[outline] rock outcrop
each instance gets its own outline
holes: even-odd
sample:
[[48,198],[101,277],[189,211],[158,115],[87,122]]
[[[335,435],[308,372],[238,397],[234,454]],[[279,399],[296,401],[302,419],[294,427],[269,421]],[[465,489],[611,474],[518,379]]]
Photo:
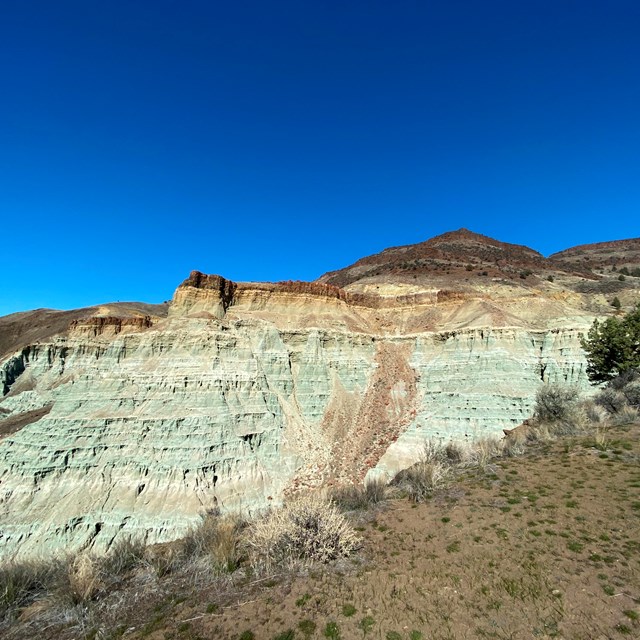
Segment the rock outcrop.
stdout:
[[611,311],[605,296],[584,294],[551,282],[544,290],[496,281],[482,289],[399,283],[357,284],[345,290],[329,283],[236,283],[195,272],[177,289],[167,316],[140,313],[119,317],[111,312],[75,319],[66,330],[23,345],[0,363],[0,383],[5,391],[0,404],[0,551],[4,557],[89,548],[104,550],[122,535],[142,536],[149,542],[167,541],[184,534],[208,509],[258,511],[301,489],[391,475],[417,460],[424,438],[471,439],[518,425],[530,414],[536,390],[545,380],[588,387],[580,338],[596,314]]

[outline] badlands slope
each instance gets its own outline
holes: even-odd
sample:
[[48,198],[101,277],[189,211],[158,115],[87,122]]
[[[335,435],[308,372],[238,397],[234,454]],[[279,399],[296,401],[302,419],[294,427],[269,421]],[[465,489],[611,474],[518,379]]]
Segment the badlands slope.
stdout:
[[640,279],[618,280],[611,268],[629,253],[628,266],[637,266],[637,239],[616,250],[608,263],[598,248],[597,268],[561,256],[548,260],[533,250],[459,230],[417,245],[391,249],[309,283],[237,283],[195,272],[177,288],[168,310],[163,305],[109,305],[76,312],[33,312],[0,318],[0,517],[0,553],[3,558],[62,550],[105,549],[123,535],[143,536],[150,543],[178,538],[209,509],[256,512],[304,488],[390,476],[417,460],[424,438],[472,439],[517,425],[530,414],[536,390],[544,382],[560,382],[588,388],[580,339],[595,317],[612,313],[612,296],[629,306],[639,299]]

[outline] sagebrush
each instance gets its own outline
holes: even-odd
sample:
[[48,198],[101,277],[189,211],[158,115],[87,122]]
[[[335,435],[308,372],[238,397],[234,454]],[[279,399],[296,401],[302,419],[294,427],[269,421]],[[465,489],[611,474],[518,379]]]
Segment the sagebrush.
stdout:
[[359,546],[360,541],[355,531],[335,505],[321,496],[309,495],[285,504],[281,509],[274,510],[254,522],[253,526],[247,531],[246,545],[250,552],[253,566],[270,568],[276,565],[285,567],[301,562],[326,562],[351,555]]

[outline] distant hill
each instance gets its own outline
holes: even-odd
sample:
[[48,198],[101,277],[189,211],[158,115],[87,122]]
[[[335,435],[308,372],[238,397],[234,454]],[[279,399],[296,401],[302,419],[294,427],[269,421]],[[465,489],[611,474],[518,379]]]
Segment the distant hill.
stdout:
[[530,275],[544,276],[569,275],[585,278],[594,278],[593,271],[579,262],[565,261],[560,254],[552,261],[529,247],[499,241],[463,228],[456,231],[448,232],[418,244],[389,248],[377,254],[365,257],[345,268],[324,274],[318,281],[344,287],[363,280],[388,282],[394,279],[441,277],[453,282],[465,278],[481,277],[486,278],[526,279]]
[[126,303],[114,303],[66,311],[47,309],[39,309],[11,314],[0,318],[0,357],[4,356],[25,346],[66,332],[72,322],[99,316],[115,316],[121,318],[146,316],[159,317],[166,317],[168,310],[168,304],[149,304],[133,302]]
[[615,267],[618,271],[626,267],[630,271],[640,268],[640,238],[621,240],[582,245],[567,249],[551,255],[549,259],[553,261],[560,261],[564,264],[570,264],[577,268],[595,270],[611,270]]

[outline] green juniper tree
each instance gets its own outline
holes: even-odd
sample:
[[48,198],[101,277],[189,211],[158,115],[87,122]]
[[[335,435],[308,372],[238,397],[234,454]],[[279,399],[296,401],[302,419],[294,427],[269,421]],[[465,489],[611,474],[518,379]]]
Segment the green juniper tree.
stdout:
[[610,380],[621,373],[630,369],[640,369],[640,303],[635,309],[621,318],[611,317],[602,322],[595,320],[586,338],[580,342],[587,355],[587,374],[591,383],[598,383]]

